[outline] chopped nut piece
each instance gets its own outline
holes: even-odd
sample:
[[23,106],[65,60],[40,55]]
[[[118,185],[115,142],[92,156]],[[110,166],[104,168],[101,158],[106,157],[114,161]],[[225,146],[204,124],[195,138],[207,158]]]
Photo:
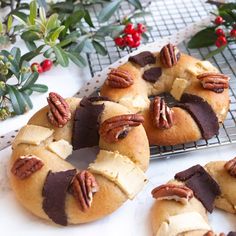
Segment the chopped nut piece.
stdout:
[[132,127],[134,127],[138,126],[145,121],[142,115],[138,114],[126,114],[128,115],[123,115],[112,117],[106,120],[101,124],[99,132],[106,142],[113,143],[111,142],[116,142],[120,139],[125,138]]
[[174,122],[173,117],[173,112],[166,104],[163,98],[159,97],[155,97],[152,101],[150,105],[150,109],[151,117],[153,124],[156,128],[167,128],[165,129],[171,128]]
[[72,187],[73,195],[78,202],[79,202],[82,208],[82,211],[86,211],[89,207],[90,209],[93,199],[93,194],[97,192],[99,189],[98,185],[94,176],[88,171],[84,170],[77,174],[73,180],[72,185]]
[[49,97],[47,99],[50,110],[47,115],[50,123],[55,126],[60,128],[64,126],[71,118],[71,113],[68,105],[64,98],[62,98],[59,94],[51,92],[49,95]]
[[29,177],[34,173],[43,167],[44,164],[43,163],[39,158],[33,155],[25,155],[27,156],[22,156],[16,160],[14,164],[11,169],[11,172],[20,179],[25,179]]
[[155,198],[158,200],[173,200],[178,201],[184,204],[186,204],[193,196],[193,191],[187,187],[182,185],[168,184],[164,184],[152,190],[152,194],[154,198]]
[[205,72],[207,73],[203,73],[197,76],[197,80],[198,79],[201,81],[202,85],[205,89],[208,89],[213,91],[217,93],[220,93],[224,91],[224,89],[228,88],[229,86],[229,77],[223,74],[211,72]]
[[236,177],[236,156],[235,158],[227,162],[226,163],[224,166],[224,167],[227,171],[232,177]]
[[133,83],[133,79],[131,74],[127,71],[120,69],[112,69],[110,73],[109,72],[108,77],[106,81],[107,85],[113,88],[126,88],[132,85]]
[[171,44],[167,44],[161,49],[160,54],[160,59],[164,67],[170,68],[177,64],[178,60],[180,59],[180,55],[181,55],[177,47]]

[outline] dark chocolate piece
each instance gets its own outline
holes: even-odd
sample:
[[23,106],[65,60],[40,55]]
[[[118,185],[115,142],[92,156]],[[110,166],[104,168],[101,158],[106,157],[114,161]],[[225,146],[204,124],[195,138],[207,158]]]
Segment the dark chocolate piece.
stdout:
[[100,116],[103,111],[105,107],[104,104],[92,104],[92,103],[89,99],[85,98],[83,98],[80,103],[80,107],[76,109],[75,114],[74,121],[72,138],[72,142],[73,150],[76,150],[82,148],[88,147],[97,146],[99,142],[99,135],[98,130],[99,128]]
[[236,236],[236,232],[231,231],[231,232],[228,233],[227,236]]
[[143,79],[149,82],[154,83],[159,79],[162,74],[162,70],[161,67],[154,67],[149,69],[145,71],[144,70]]
[[155,57],[152,53],[148,51],[143,51],[145,52],[142,52],[134,56],[129,57],[129,61],[130,61],[137,64],[142,67],[143,67],[149,64],[154,64],[156,62],[156,58]]
[[221,193],[218,185],[214,179],[210,176],[202,166],[198,165],[196,165],[184,171],[180,172],[175,175],[175,179],[179,180],[180,181],[185,181],[185,185],[191,189],[194,193],[195,197],[201,202],[208,212],[209,210],[210,214],[213,210],[215,198]]
[[103,101],[113,101],[111,99],[105,96],[91,96],[87,98],[92,102]]
[[190,178],[195,174],[201,172],[203,168],[202,166],[198,164],[198,165],[193,166],[183,171],[177,173],[174,178],[180,181],[185,181]]
[[56,223],[65,226],[67,225],[67,216],[65,210],[65,204],[66,194],[72,180],[76,173],[76,169],[71,169],[73,170],[70,170],[58,172],[52,173],[54,172],[49,171],[45,181],[42,193],[43,198],[44,196],[43,203],[43,209],[50,219]]
[[219,130],[219,125],[217,117],[211,106],[205,101],[202,98],[195,95],[188,94],[184,94],[181,98],[181,100],[179,104],[177,104],[177,106],[182,108],[189,112],[190,114],[197,124],[201,132],[203,138],[205,139],[209,139],[218,134]]

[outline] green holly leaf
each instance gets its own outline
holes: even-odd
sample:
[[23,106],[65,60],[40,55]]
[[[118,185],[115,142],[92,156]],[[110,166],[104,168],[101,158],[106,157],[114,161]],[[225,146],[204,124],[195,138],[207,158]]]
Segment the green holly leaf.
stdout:
[[21,34],[21,38],[25,41],[33,41],[37,40],[41,38],[41,34],[38,32],[31,30],[27,30],[29,31],[26,31]]
[[129,3],[133,5],[136,9],[138,9],[142,10],[142,5],[140,1],[138,0],[128,0]]
[[59,27],[54,31],[50,34],[50,40],[53,42],[55,42],[58,38],[61,32],[64,30],[65,26],[63,25]]
[[27,26],[27,15],[25,13],[19,12],[14,12],[16,13],[12,14],[13,18],[14,18],[24,25],[25,26]]
[[228,45],[225,45],[212,51],[208,54],[207,55],[205,58],[206,59],[210,59],[208,58],[212,57],[217,54],[223,51],[227,46]]
[[25,113],[27,108],[27,103],[26,103],[24,98],[20,92],[13,86],[9,85],[6,85],[7,91],[10,97],[10,98],[14,112],[18,115]]
[[31,86],[33,86],[37,80],[39,75],[37,72],[33,72],[28,78],[25,82],[21,89],[21,91],[24,91],[26,89],[31,88]]
[[12,15],[10,15],[7,20],[7,31],[8,33],[11,29],[13,21],[13,19]]
[[53,47],[56,58],[56,60],[61,66],[66,67],[68,66],[69,62],[68,56],[67,55],[62,48],[58,46],[55,46]]
[[188,43],[188,48],[192,48],[190,49],[205,47],[209,46],[214,45],[215,42],[217,38],[217,35],[215,33],[215,27],[209,27],[200,31],[192,37],[192,38]]
[[36,49],[27,53],[22,56],[19,65],[20,63],[20,67],[24,61],[29,61],[40,54],[42,50],[45,46],[46,45],[42,45],[40,46]]
[[21,62],[20,61],[21,56],[21,52],[19,48],[15,47],[13,47],[10,52],[11,54],[14,58],[17,63]]
[[94,40],[92,42],[93,47],[94,47],[97,53],[103,56],[107,55],[107,51],[103,45],[98,42]]
[[67,54],[71,61],[75,64],[80,67],[85,67],[87,64],[86,60],[78,53],[74,52],[68,52]]
[[122,1],[123,0],[116,0],[114,1],[113,1],[107,4],[101,11],[98,16],[98,21],[101,23],[108,21],[119,7]]
[[33,107],[32,101],[31,100],[29,96],[30,96],[27,92],[23,91],[25,92],[21,92],[22,96],[23,96],[26,103],[29,108],[32,109]]
[[34,0],[30,2],[30,12],[29,17],[28,19],[30,24],[33,25],[35,24],[35,20],[37,16],[37,2]]
[[3,31],[3,25],[1,21],[0,22],[0,35]]
[[84,13],[85,13],[84,18],[85,22],[91,27],[94,28],[94,27],[90,14],[88,10],[85,10]]
[[58,25],[58,14],[52,14],[47,21],[46,27],[46,31],[48,31],[48,32],[57,27]]
[[48,87],[46,85],[40,84],[35,84],[33,85],[29,88],[33,91],[41,93],[44,93],[48,91]]

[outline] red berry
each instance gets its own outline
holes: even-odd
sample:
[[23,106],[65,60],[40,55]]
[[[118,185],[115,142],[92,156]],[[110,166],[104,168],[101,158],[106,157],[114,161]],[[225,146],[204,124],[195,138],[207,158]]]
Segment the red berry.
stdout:
[[132,35],[133,40],[136,42],[136,41],[140,41],[141,40],[141,36],[140,33],[136,32],[135,31]]
[[137,26],[137,32],[141,34],[145,32],[146,32],[146,28],[145,25],[141,24],[143,23],[138,23]]
[[230,32],[230,36],[234,38],[236,37],[236,29],[232,29]]
[[136,40],[133,44],[132,48],[136,48],[140,46],[140,42],[141,42],[139,39],[137,42]]
[[31,65],[31,70],[34,72],[38,72],[39,74],[43,72],[43,69],[39,63],[36,62]]
[[133,47],[134,41],[131,35],[126,35],[125,37],[124,35],[124,40],[126,45],[130,47]]
[[219,25],[223,23],[224,20],[223,19],[221,16],[217,16],[215,19],[215,24]]
[[130,34],[134,33],[134,27],[132,23],[128,23],[125,27],[124,32],[126,34]]
[[224,36],[225,35],[224,31],[220,28],[219,28],[215,31],[216,35],[220,36]]
[[46,59],[40,64],[43,70],[43,72],[48,71],[52,68],[53,64],[53,63],[50,59]]
[[114,39],[115,44],[120,47],[124,47],[125,45],[124,39],[120,37],[118,37]]
[[218,48],[223,46],[227,44],[227,40],[225,36],[219,36],[216,41],[215,44]]

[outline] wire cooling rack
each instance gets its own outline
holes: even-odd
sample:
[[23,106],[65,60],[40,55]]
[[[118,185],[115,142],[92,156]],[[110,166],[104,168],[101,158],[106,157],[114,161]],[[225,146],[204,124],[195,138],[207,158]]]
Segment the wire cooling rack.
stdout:
[[[164,37],[175,33],[188,25],[198,21],[209,15],[210,10],[214,10],[214,6],[205,3],[205,1],[187,0],[165,0],[157,1],[142,1],[147,5],[146,10],[152,13],[148,16],[142,17],[142,21],[147,23],[147,25],[153,27],[149,34],[149,42],[153,42]],[[225,49],[222,53],[217,55],[210,60],[221,72],[230,76],[231,77],[230,84],[230,109],[224,124],[220,125],[219,135],[209,140],[201,140],[197,142],[174,146],[150,146],[151,155],[151,159],[154,159],[166,157],[183,153],[228,144],[236,142],[236,96],[235,92],[236,84],[236,46],[232,45]],[[122,51],[115,47],[113,42],[110,40],[105,40],[104,45],[108,51],[108,56],[104,57],[97,54],[87,54],[91,73],[93,77],[95,73],[100,71],[114,62],[131,52],[130,50],[126,50]],[[187,40],[179,45],[180,50],[197,58],[202,59],[208,54],[211,48],[207,48],[190,50],[187,47]],[[132,10],[129,5],[123,4],[117,14],[111,20],[111,23],[118,19],[118,16],[127,16]],[[102,8],[102,4],[92,8],[94,16]]]

